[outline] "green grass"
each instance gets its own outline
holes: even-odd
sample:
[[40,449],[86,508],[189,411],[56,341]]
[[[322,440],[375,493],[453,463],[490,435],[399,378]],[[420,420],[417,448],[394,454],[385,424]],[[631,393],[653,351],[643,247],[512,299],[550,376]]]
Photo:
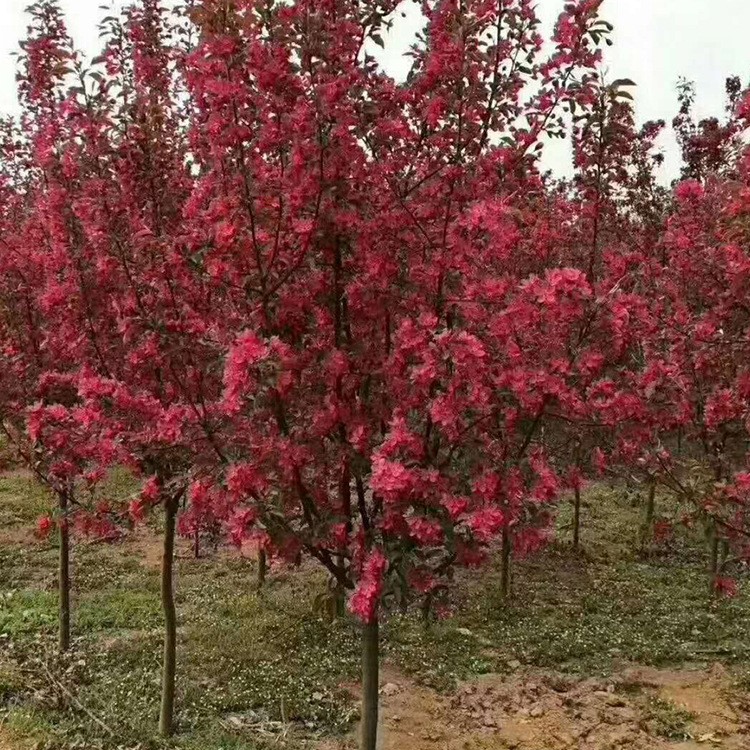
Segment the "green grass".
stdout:
[[16,639],[33,635],[39,632],[50,632],[54,630],[57,622],[56,598],[53,592],[30,589],[4,591],[0,596],[0,635],[12,639]]
[[672,702],[651,696],[646,702],[643,720],[652,735],[673,741],[685,741],[690,739],[689,726],[694,717],[691,713],[676,706]]
[[534,560],[518,566],[513,603],[507,604],[498,599],[499,574],[492,572],[474,585],[462,609],[449,621],[432,626],[428,633],[410,618],[393,625],[394,635],[390,648],[401,667],[439,689],[450,689],[458,679],[490,671],[505,671],[508,661],[518,660],[523,663],[582,674],[605,674],[623,663],[632,662],[658,666],[720,659],[729,663],[750,661],[750,600],[746,586],[735,600],[711,602],[706,593],[705,575],[699,570],[651,566],[641,563],[622,563],[611,566],[577,561],[562,552],[551,550]]
[[[720,660],[738,665],[738,685],[750,672],[750,592],[745,584],[733,601],[715,602],[708,597],[699,539],[693,534],[678,538],[669,553],[641,560],[636,546],[640,507],[622,491],[601,486],[587,492],[583,518],[583,554],[573,554],[565,540],[568,512],[561,514],[562,540],[537,557],[515,563],[512,602],[499,599],[499,571],[493,566],[479,574],[462,573],[453,618],[425,628],[416,615],[392,616],[383,626],[383,643],[387,659],[419,680],[440,690],[450,690],[460,678],[509,669],[513,661],[584,674],[606,673],[627,662],[661,665]],[[356,702],[345,686],[356,680],[359,658],[358,628],[347,619],[328,624],[312,612],[315,596],[325,588],[325,577],[312,567],[299,571],[274,570],[263,593],[255,592],[253,563],[222,554],[212,559],[178,559],[176,577],[179,613],[179,735],[169,747],[187,750],[258,750],[305,747],[304,739],[347,731],[357,714]],[[153,736],[158,711],[161,628],[158,572],[142,562],[134,545],[77,544],[74,551],[74,653],[62,662],[53,654],[56,618],[55,553],[51,543],[0,546],[0,699],[8,729],[36,739],[45,750],[93,750],[158,749],[166,746]],[[0,479],[0,515],[12,530],[33,522],[43,502],[23,477]],[[688,720],[669,706],[654,704],[647,710],[655,731],[677,738]],[[117,739],[110,738],[80,706],[114,729]],[[50,672],[76,699],[72,702],[46,675]],[[120,492],[127,493],[133,480],[119,477]]]
[[48,512],[50,508],[50,498],[48,493],[32,476],[21,473],[13,473],[6,475],[0,475],[0,528],[7,528],[19,525],[31,525],[40,516]]

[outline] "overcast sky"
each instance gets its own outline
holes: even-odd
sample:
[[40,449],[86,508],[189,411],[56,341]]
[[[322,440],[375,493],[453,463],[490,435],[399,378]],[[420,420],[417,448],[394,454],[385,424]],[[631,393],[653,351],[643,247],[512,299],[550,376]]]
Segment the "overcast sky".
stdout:
[[[750,0],[604,0],[603,17],[615,25],[614,46],[607,50],[607,67],[612,78],[629,77],[639,84],[636,93],[638,120],[663,119],[670,121],[676,110],[675,83],[682,76],[695,81],[698,90],[697,111],[703,115],[721,112],[724,100],[724,79],[738,73],[746,83],[750,78],[750,45],[747,40],[750,23]],[[15,60],[10,56],[25,33],[26,21],[23,10],[31,0],[0,0],[0,113],[12,112],[16,107],[15,82]],[[62,0],[70,31],[78,47],[89,55],[96,54],[98,46],[96,24],[104,12],[99,8],[112,0]],[[387,67],[395,76],[406,69],[401,54],[408,46],[418,22],[416,14],[410,12],[393,33],[387,44]],[[539,0],[539,10],[550,25],[563,6],[563,0]],[[667,158],[665,176],[670,177],[676,173],[678,160],[673,138],[665,139]],[[560,153],[550,157],[556,167],[566,160]]]

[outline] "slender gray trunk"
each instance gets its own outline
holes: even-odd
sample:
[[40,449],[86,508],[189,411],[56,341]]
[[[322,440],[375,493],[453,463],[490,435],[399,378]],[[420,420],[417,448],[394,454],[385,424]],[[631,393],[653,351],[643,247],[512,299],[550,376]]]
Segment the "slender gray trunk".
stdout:
[[710,532],[709,553],[709,591],[711,595],[716,595],[716,584],[719,573],[719,561],[720,539],[717,531],[715,522],[713,522]]
[[648,491],[645,515],[641,532],[641,552],[645,552],[652,540],[653,536],[653,527],[655,515],[655,507],[656,485],[656,481],[650,481]]
[[362,642],[362,698],[361,739],[360,750],[376,750],[377,741],[379,703],[379,622],[375,618],[374,622],[363,625]]
[[69,650],[71,638],[70,570],[70,532],[68,520],[68,496],[67,491],[58,492],[58,504],[60,516],[59,525],[59,560],[58,575],[59,597],[59,648],[61,652]]
[[165,624],[164,637],[162,673],[162,687],[159,729],[160,736],[167,737],[172,736],[174,729],[174,714],[176,663],[177,620],[174,593],[174,582],[173,577],[175,534],[178,502],[170,498],[165,505],[165,523],[161,572],[161,600]]
[[574,508],[573,531],[573,548],[576,552],[579,551],[580,545],[580,524],[581,502],[581,497],[580,488],[576,487],[574,491]]
[[[346,617],[346,593],[343,587],[333,578],[332,583],[334,587],[334,608],[336,617],[340,619]],[[343,561],[339,564],[343,567]]]
[[501,569],[501,581],[500,592],[502,600],[506,600],[510,598],[511,590],[511,572],[512,550],[512,536],[509,528],[506,525],[503,529],[502,538]]
[[258,555],[257,582],[257,587],[260,591],[264,587],[266,579],[267,569],[267,557],[264,549],[259,549]]

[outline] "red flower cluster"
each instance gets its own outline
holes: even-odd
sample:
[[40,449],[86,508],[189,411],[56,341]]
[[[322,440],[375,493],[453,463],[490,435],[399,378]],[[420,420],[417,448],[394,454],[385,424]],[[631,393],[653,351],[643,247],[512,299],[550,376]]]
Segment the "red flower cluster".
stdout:
[[349,607],[352,612],[365,623],[369,623],[376,619],[384,584],[383,580],[387,567],[387,560],[381,551],[377,550],[371,553],[366,560],[362,570],[362,574],[357,588],[350,600]]

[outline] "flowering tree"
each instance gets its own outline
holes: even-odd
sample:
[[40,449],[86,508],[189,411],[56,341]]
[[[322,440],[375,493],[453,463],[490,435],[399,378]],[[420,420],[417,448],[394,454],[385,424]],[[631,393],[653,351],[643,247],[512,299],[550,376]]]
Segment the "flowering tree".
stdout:
[[682,179],[701,181],[712,175],[727,175],[732,173],[739,155],[743,150],[742,133],[745,128],[743,117],[737,117],[743,104],[743,87],[739,77],[731,77],[726,80],[726,110],[724,118],[713,116],[696,121],[694,116],[695,86],[690,81],[680,80],[678,87],[678,96],[680,108],[672,123],[681,149],[683,162],[681,173]]
[[709,567],[712,591],[729,586],[721,573],[730,545],[743,555],[746,544],[744,470],[746,447],[747,392],[745,386],[744,349],[747,340],[746,287],[747,261],[744,245],[744,191],[748,161],[739,139],[747,118],[747,101],[734,85],[729,123],[717,129],[713,120],[690,127],[688,99],[683,91],[683,109],[678,121],[688,173],[701,179],[686,179],[675,187],[673,208],[658,242],[643,245],[643,296],[650,304],[642,323],[640,363],[628,372],[621,395],[629,404],[625,418],[621,414],[616,424],[617,445],[613,459],[644,471],[651,485],[647,524],[654,522],[653,500],[656,483],[661,483],[683,503],[683,522],[703,524],[709,541]]
[[[10,126],[5,133],[3,158],[4,182],[2,189],[2,243],[0,313],[3,356],[0,372],[1,388],[0,427],[13,452],[56,497],[58,506],[55,516],[49,515],[39,520],[38,535],[47,537],[56,523],[58,528],[59,560],[58,588],[59,594],[59,648],[64,651],[70,647],[70,543],[69,520],[77,466],[64,458],[70,456],[69,443],[50,443],[41,439],[36,422],[38,409],[33,408],[40,398],[47,396],[42,381],[50,363],[42,347],[45,331],[36,303],[37,269],[35,259],[25,252],[28,235],[39,237],[28,224],[25,200],[19,205],[18,194],[13,190],[18,188],[20,160],[13,150],[16,134]],[[25,430],[30,417],[34,423],[30,431]]]
[[[47,265],[59,251],[65,216],[61,210],[65,194],[49,186],[57,185],[64,166],[59,157],[63,115],[61,108],[63,82],[76,63],[59,10],[54,3],[40,2],[30,8],[29,35],[23,46],[19,78],[23,114],[18,125],[9,120],[3,124],[0,160],[0,189],[3,195],[0,222],[1,267],[0,282],[0,337],[3,349],[0,395],[0,427],[16,453],[39,480],[55,494],[58,506],[55,513],[40,519],[38,533],[46,537],[57,525],[59,553],[59,646],[62,651],[70,647],[70,530],[76,520],[84,531],[95,531],[106,537],[113,530],[106,516],[86,506],[85,500],[91,498],[101,475],[96,471],[97,459],[107,451],[103,440],[98,457],[93,456],[88,425],[77,417],[75,388],[65,378],[73,366],[69,352],[61,355],[50,342],[56,332],[48,319],[44,275]],[[51,432],[44,428],[45,422],[56,422],[57,429]]]
[[[35,34],[26,45],[27,75],[22,80],[23,126],[30,134],[31,152],[20,170],[30,186],[13,185],[24,215],[8,214],[6,239],[17,243],[7,260],[15,272],[3,303],[17,317],[26,309],[15,305],[21,293],[29,305],[29,320],[17,359],[26,376],[18,385],[28,403],[41,398],[31,413],[27,434],[33,445],[64,450],[64,462],[55,457],[54,474],[64,473],[66,494],[85,467],[92,470],[85,476],[94,482],[114,463],[129,465],[146,479],[142,497],[131,506],[131,515],[138,520],[150,506],[161,505],[165,512],[162,598],[165,614],[164,679],[160,725],[163,735],[172,732],[177,628],[171,571],[179,499],[186,493],[190,472],[199,470],[199,454],[210,441],[203,401],[211,382],[211,367],[202,356],[211,349],[201,338],[209,319],[199,317],[196,308],[209,302],[197,278],[189,274],[190,260],[179,243],[182,207],[190,188],[174,78],[177,54],[165,42],[181,28],[169,27],[160,3],[145,1],[127,11],[122,23],[115,17],[106,22],[107,47],[99,63],[105,71],[83,71],[68,43],[56,3],[45,0],[32,7]],[[221,365],[212,359],[216,389],[221,384]],[[33,287],[21,287],[14,279],[25,272]],[[116,521],[99,508],[98,524]],[[9,318],[8,331],[14,335],[19,327]],[[60,531],[67,533],[67,521],[63,518]]]
[[[636,128],[631,93],[634,81],[621,79],[608,83],[602,78],[598,81],[593,105],[573,113],[574,177],[568,189],[575,204],[570,232],[558,263],[584,269],[588,280],[601,292],[615,288],[621,291],[625,306],[618,311],[623,327],[618,338],[621,343],[610,350],[614,356],[601,360],[596,387],[606,386],[613,394],[623,387],[627,389],[629,377],[637,366],[637,335],[625,336],[626,330],[643,322],[643,284],[639,277],[648,272],[645,264],[653,255],[661,234],[668,196],[658,185],[655,172],[664,158],[654,143],[664,123],[646,123],[640,130]],[[611,427],[628,415],[628,409],[618,414],[600,411],[598,401],[589,395],[587,399],[591,408],[586,419],[558,426],[555,432],[561,447],[560,461],[569,466],[568,477],[573,496],[573,548],[578,549],[580,541],[582,483],[586,477],[603,473],[603,456],[612,450]],[[623,467],[632,472],[633,465],[627,460]]]
[[[746,492],[743,488],[744,474],[734,477],[738,466],[743,465],[747,442],[748,388],[745,364],[749,322],[746,306],[749,265],[744,247],[745,181],[746,159],[742,159],[737,180],[709,179],[705,186],[693,181],[683,182],[676,190],[678,204],[665,238],[667,265],[663,272],[659,327],[660,350],[665,353],[662,367],[673,374],[672,390],[678,399],[671,420],[662,426],[667,432],[676,418],[696,449],[677,459],[666,450],[658,455],[662,479],[676,493],[690,503],[692,510],[707,522],[710,550],[710,569],[713,587],[718,585],[720,569],[719,549],[730,538],[745,545],[746,519]],[[683,468],[698,463],[688,475]]]
[[455,564],[477,564],[497,534],[515,535],[517,547],[533,547],[544,536],[559,481],[536,437],[544,409],[554,405],[565,411],[583,408],[571,392],[580,385],[579,350],[568,352],[565,344],[580,337],[591,308],[606,308],[579,271],[550,271],[544,255],[555,242],[525,203],[543,204],[545,186],[535,166],[541,137],[560,130],[563,108],[592,102],[598,42],[608,29],[596,19],[598,2],[571,3],[559,21],[553,56],[542,59],[538,22],[529,1],[422,3],[428,28],[415,48],[412,74],[403,86],[382,74],[369,52],[396,3],[304,2],[275,7],[262,3],[202,4],[193,14],[201,42],[186,62],[185,76],[194,106],[189,147],[197,178],[186,211],[185,239],[218,310],[215,339],[226,347],[224,392],[216,413],[215,438],[221,445],[214,490],[220,498],[225,487],[234,506],[232,536],[261,535],[267,548],[293,559],[302,549],[326,568],[340,589],[352,591],[349,607],[364,623],[363,747],[374,747],[377,722],[377,646],[380,603],[433,593],[446,583]]

